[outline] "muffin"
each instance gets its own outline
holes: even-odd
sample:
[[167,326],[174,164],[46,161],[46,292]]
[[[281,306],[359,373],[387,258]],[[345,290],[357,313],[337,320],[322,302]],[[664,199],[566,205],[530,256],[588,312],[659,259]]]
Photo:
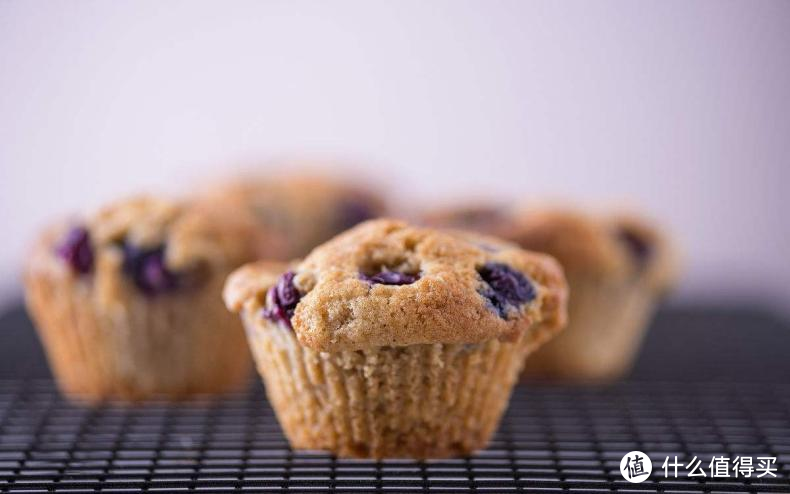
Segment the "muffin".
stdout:
[[252,351],[271,403],[293,448],[327,450],[344,457],[387,457],[436,458],[465,455],[485,446],[499,421],[526,355],[554,336],[564,326],[566,286],[560,266],[549,256],[527,252],[493,238],[471,237],[412,227],[399,221],[382,219],[363,223],[315,249],[305,260],[289,265],[262,261],[239,268],[227,281],[224,296],[229,310],[241,312]]
[[596,215],[565,209],[533,209],[514,211],[499,207],[476,206],[442,210],[425,215],[426,222],[435,226],[442,225],[453,228],[467,228],[492,234],[516,243],[523,248],[551,254],[562,264],[570,287],[568,327],[564,332],[531,357],[525,366],[524,375],[531,378],[602,381],[611,381],[624,375],[631,367],[657,303],[674,281],[674,256],[666,238],[657,228],[641,218],[622,215]]
[[223,307],[221,296],[224,281],[231,270],[254,257],[248,230],[241,224],[215,217],[215,213],[185,204],[149,197],[137,197],[114,204],[82,221],[64,222],[44,231],[33,248],[25,273],[26,300],[60,389],[70,398],[91,402],[105,399],[138,400],[156,397],[177,399],[200,393],[222,392],[241,388],[248,379],[252,366],[242,326]]
[[203,200],[221,204],[226,211],[232,211],[233,216],[250,218],[262,233],[265,246],[271,248],[272,238],[279,238],[284,240],[277,252],[259,256],[260,258],[286,260],[304,256],[314,247],[361,222],[381,216],[386,212],[384,201],[373,192],[359,185],[345,183],[318,176],[296,175],[276,178],[251,178],[213,186],[202,194]]

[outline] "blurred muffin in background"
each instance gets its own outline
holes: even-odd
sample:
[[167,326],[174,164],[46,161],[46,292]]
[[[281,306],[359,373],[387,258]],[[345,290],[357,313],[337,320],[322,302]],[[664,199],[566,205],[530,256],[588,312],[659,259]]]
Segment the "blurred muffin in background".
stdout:
[[590,381],[608,381],[621,377],[630,369],[658,301],[673,283],[675,276],[674,256],[667,239],[658,228],[639,217],[623,215],[596,216],[577,210],[557,208],[535,208],[518,211],[489,204],[437,210],[424,215],[424,222],[431,225],[479,231],[512,241],[526,249],[550,254],[562,263],[569,285],[569,323],[565,331],[528,359],[523,375],[530,378]]
[[266,259],[287,260],[305,256],[316,246],[363,221],[379,217],[386,213],[385,201],[378,195],[360,184],[353,184],[316,175],[299,174],[281,177],[240,179],[211,187],[202,194],[202,199],[210,203],[219,203],[227,211],[234,211],[234,216],[247,216],[263,235],[264,253],[258,257]]
[[255,257],[248,226],[216,211],[198,206],[151,197],[134,197],[108,206],[87,219],[59,224],[42,233],[31,254],[25,272],[26,300],[61,390],[69,397],[86,401],[109,399],[135,400],[153,397],[174,398],[239,389],[247,382],[252,365],[241,324],[224,309],[220,295],[224,281],[230,270]]

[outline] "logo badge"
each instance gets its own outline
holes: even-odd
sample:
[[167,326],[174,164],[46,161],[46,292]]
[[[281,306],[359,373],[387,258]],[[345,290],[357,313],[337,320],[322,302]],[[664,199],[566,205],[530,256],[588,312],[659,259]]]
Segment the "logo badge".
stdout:
[[639,451],[631,451],[622,458],[620,465],[620,471],[625,480],[632,483],[640,483],[646,480],[652,472],[652,463],[647,454]]

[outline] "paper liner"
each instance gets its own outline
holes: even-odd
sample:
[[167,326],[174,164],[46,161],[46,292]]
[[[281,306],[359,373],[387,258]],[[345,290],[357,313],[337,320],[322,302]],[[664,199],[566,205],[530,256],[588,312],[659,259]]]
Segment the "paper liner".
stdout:
[[643,283],[626,283],[592,279],[569,279],[568,325],[564,331],[529,358],[524,367],[523,376],[528,379],[553,379],[602,382],[615,380],[630,370],[645,334],[648,323],[654,311],[658,296],[652,288]]
[[218,275],[197,287],[180,292],[150,296],[132,292],[109,307],[98,302],[88,281],[52,276],[44,270],[29,275],[26,280],[27,304],[45,348],[48,359],[60,389],[74,400],[93,402],[105,399],[136,400],[155,398],[178,399],[197,394],[223,392],[242,388],[250,375],[251,361],[242,328],[237,318],[225,310],[220,297],[223,276]]
[[250,345],[270,401],[291,445],[298,449],[327,450],[344,457],[380,457],[438,458],[464,455],[484,447],[497,427],[526,354],[533,344],[524,336],[511,343],[494,340],[475,345],[451,344],[414,345],[332,353],[318,352],[300,345],[291,330],[263,319],[258,313],[245,312],[243,316]]

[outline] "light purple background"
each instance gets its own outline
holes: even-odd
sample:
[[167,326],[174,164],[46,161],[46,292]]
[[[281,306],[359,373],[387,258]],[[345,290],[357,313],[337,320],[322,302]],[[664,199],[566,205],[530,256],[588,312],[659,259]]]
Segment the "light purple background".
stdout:
[[38,228],[51,218],[134,191],[185,189],[199,174],[213,175],[272,156],[333,156],[368,165],[367,174],[414,204],[485,194],[526,199],[567,198],[590,204],[630,203],[663,220],[682,240],[687,268],[678,296],[709,299],[762,298],[780,305],[790,302],[790,223],[785,202],[790,175],[790,1],[632,2],[449,2],[0,2],[0,27],[0,271],[4,295],[17,294],[21,258]]

